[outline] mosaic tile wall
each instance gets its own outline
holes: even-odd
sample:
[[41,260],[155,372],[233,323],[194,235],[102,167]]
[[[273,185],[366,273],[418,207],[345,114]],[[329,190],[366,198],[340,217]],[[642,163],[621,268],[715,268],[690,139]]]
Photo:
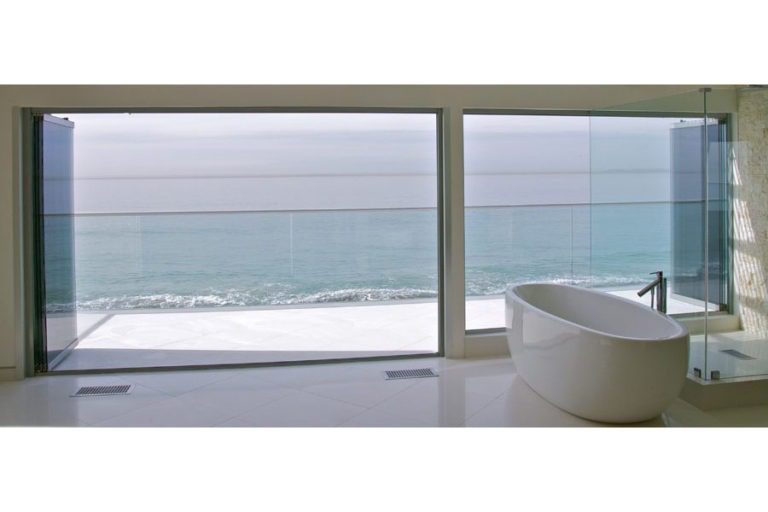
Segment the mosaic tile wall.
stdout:
[[735,156],[733,197],[734,201],[734,287],[743,329],[751,332],[768,334],[768,120],[768,90],[740,92],[738,115],[738,142],[734,147]]

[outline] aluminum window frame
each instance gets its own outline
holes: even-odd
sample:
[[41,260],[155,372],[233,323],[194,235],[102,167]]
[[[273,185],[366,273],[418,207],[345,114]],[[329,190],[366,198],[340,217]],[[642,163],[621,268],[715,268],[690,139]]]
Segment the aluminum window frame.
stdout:
[[[532,116],[575,117],[623,117],[646,118],[678,117],[691,118],[704,118],[704,112],[666,111],[587,110],[563,109],[511,109],[489,108],[467,108],[462,110],[462,117],[468,115]],[[727,267],[726,284],[727,290],[725,295],[727,302],[724,310],[709,312],[709,316],[722,316],[731,314],[734,309],[734,296],[732,258],[733,247],[732,230],[733,215],[732,172],[726,168],[726,194],[727,214],[724,237],[728,246],[724,252]],[[735,123],[733,114],[721,112],[707,112],[706,117],[717,120],[723,127],[725,135],[724,143],[728,147],[733,140]],[[474,329],[465,329],[465,336],[470,337],[495,336],[501,335],[505,332],[506,326]],[[670,314],[676,319],[704,319],[704,312]],[[466,172],[462,172],[462,178],[466,179]],[[725,159],[725,165],[730,165],[729,160]],[[464,301],[467,300],[465,285]],[[593,206],[591,202],[582,206]],[[464,322],[466,327],[466,307]],[[466,259],[466,245],[464,249]]]
[[47,114],[151,113],[160,114],[210,113],[274,113],[339,114],[350,113],[373,114],[433,114],[435,118],[437,245],[437,296],[438,318],[437,332],[438,350],[432,353],[288,361],[140,367],[125,367],[73,370],[55,370],[55,375],[103,374],[116,373],[294,366],[355,362],[446,357],[446,335],[449,316],[446,288],[449,270],[447,259],[451,221],[450,202],[447,198],[450,191],[448,145],[444,140],[450,123],[444,107],[306,107],[302,106],[268,107],[111,107],[21,107],[21,195],[22,253],[21,257],[24,319],[26,328],[24,333],[25,375],[30,376],[49,374],[47,364],[42,364],[45,331],[44,288],[42,233],[39,218],[42,211],[41,189],[42,185],[41,162],[37,161],[39,136],[35,129],[34,117]]

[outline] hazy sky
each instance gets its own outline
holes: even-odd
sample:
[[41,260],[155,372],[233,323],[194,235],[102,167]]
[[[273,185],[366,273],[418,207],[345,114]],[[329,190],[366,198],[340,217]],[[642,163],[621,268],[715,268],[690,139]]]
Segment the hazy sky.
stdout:
[[[436,117],[431,114],[315,114],[293,113],[225,114],[207,113],[203,114],[62,114],[75,123],[76,176],[80,178],[107,177],[208,176],[313,173],[432,172],[436,164]],[[589,171],[590,154],[607,168],[668,168],[668,134],[676,119],[640,118],[470,115],[465,118],[467,168],[468,172]]]
[[[432,207],[436,196],[437,136],[435,114],[305,113],[255,113],[251,114],[191,113],[183,114],[58,114],[74,122],[76,202],[81,211],[174,211],[192,209],[281,209],[349,207]],[[592,117],[465,115],[465,159],[467,204],[480,205],[588,202],[597,195],[603,200],[666,200],[669,196],[670,129],[679,119]]]
[[436,116],[431,114],[228,114],[66,114],[75,124],[75,165],[77,178],[114,177],[206,177],[320,174],[433,173],[436,167]]

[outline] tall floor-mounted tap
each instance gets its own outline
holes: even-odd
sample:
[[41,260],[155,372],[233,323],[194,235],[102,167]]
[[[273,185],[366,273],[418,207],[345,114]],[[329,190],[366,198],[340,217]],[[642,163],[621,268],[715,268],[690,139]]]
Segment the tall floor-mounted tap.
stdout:
[[651,275],[656,275],[656,279],[637,292],[638,296],[642,297],[650,291],[651,293],[651,307],[665,314],[667,310],[667,295],[666,291],[667,287],[667,278],[664,277],[662,271],[650,272]]

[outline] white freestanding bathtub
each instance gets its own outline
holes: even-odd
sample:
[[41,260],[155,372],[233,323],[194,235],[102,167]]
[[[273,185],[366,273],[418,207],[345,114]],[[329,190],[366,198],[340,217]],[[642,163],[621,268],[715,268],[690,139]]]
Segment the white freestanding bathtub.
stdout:
[[551,403],[575,415],[596,421],[620,423],[638,422],[657,417],[679,394],[686,378],[689,346],[689,335],[686,328],[671,318],[641,304],[602,292],[562,284],[533,283],[508,287],[506,294],[506,325],[509,348],[518,373],[534,391]]

